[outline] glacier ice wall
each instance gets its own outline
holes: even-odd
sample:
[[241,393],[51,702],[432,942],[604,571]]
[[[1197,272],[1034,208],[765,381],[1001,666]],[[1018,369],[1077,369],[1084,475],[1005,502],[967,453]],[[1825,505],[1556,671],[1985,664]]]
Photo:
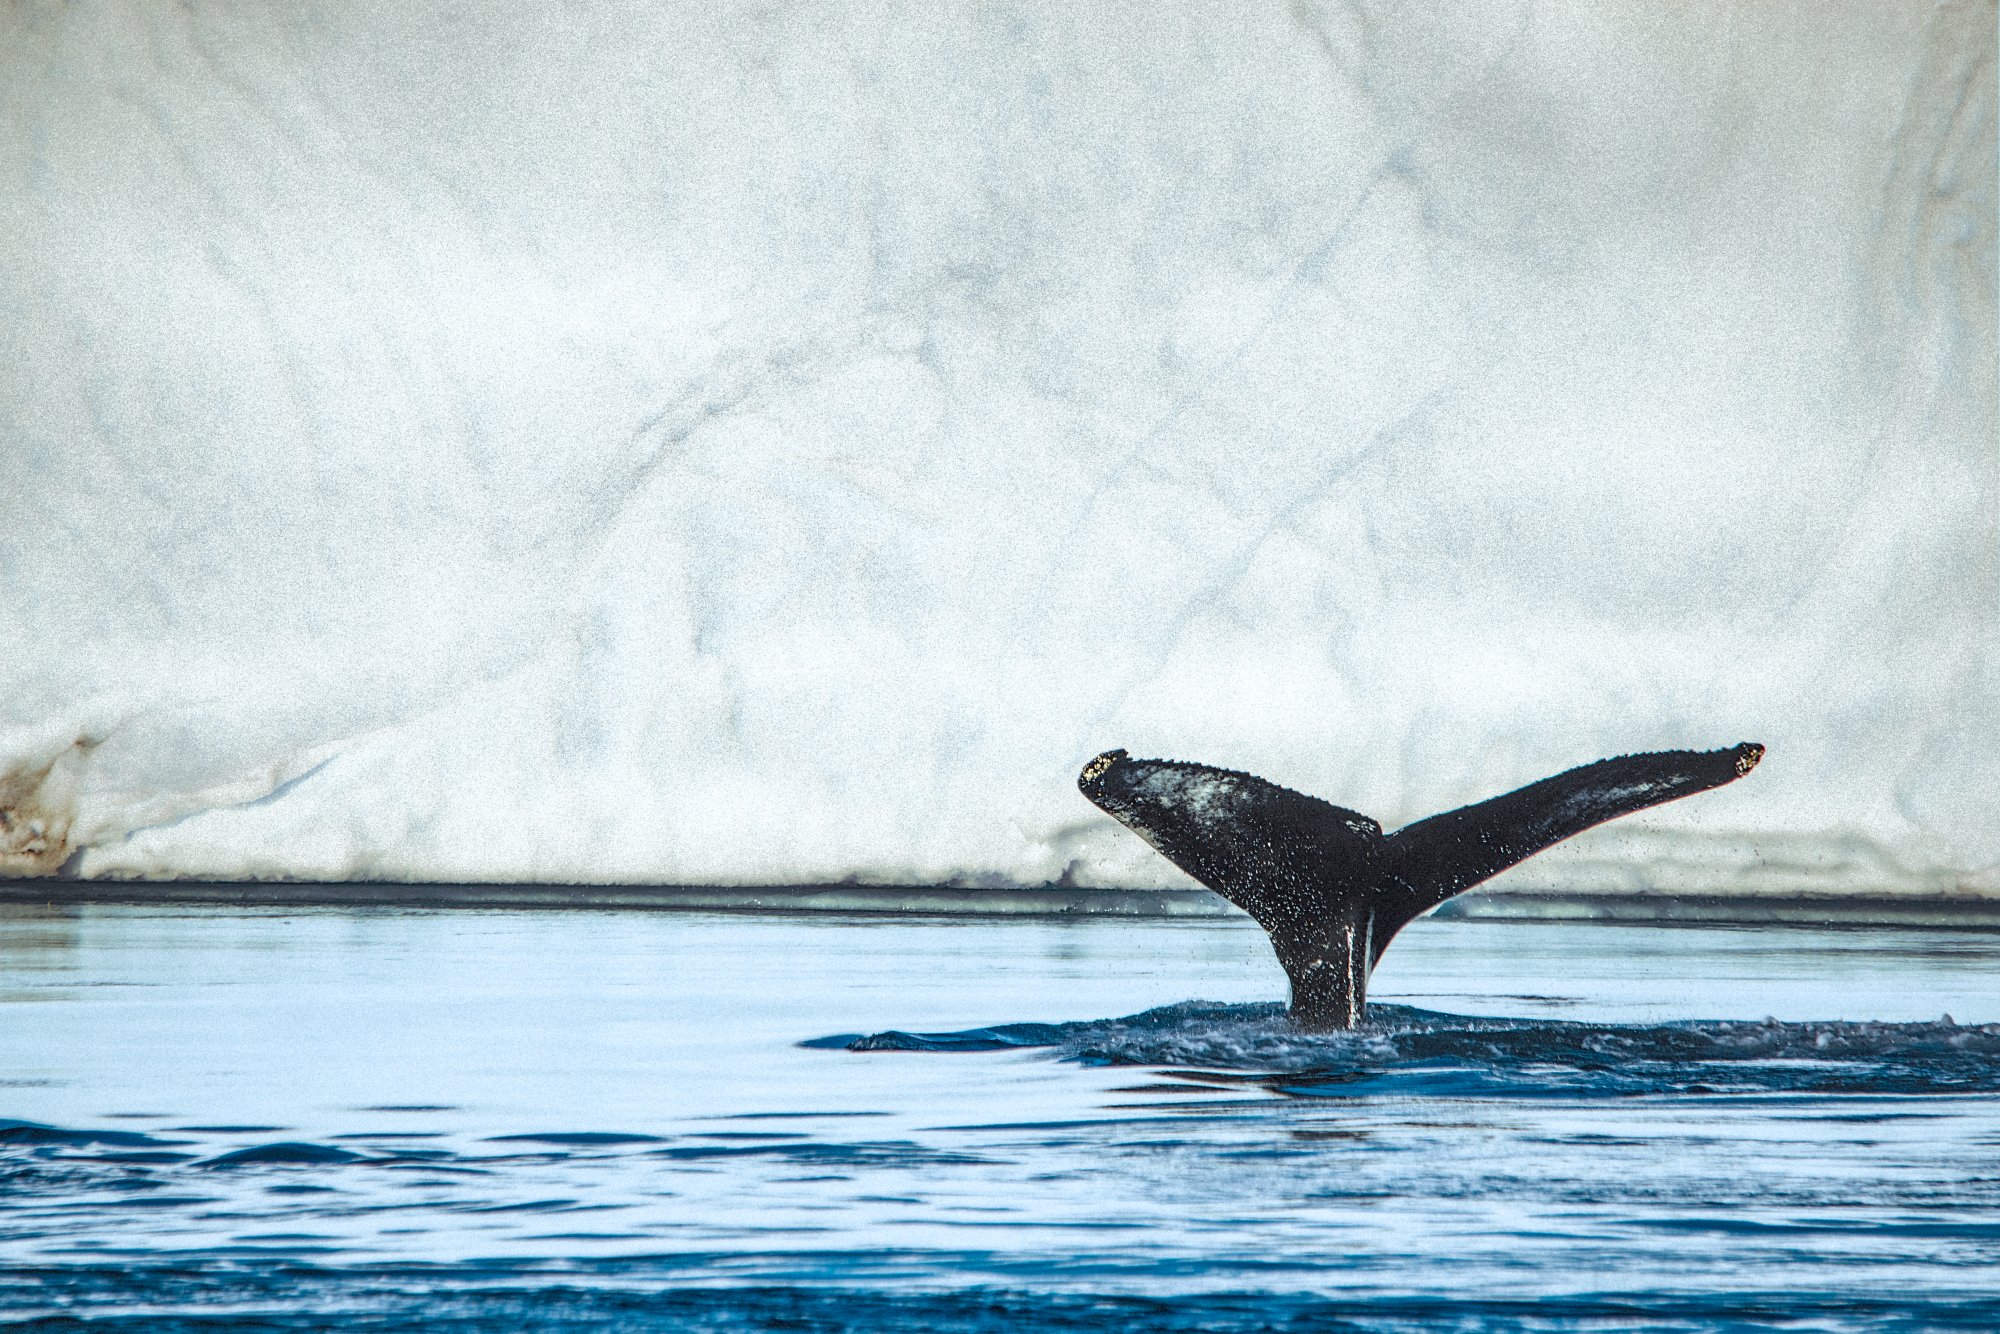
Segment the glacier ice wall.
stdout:
[[0,796],[7,868],[89,874],[753,882],[1166,883],[1174,873],[1077,796],[1076,768],[1106,746],[1244,767],[1398,823],[1609,753],[1763,740],[1772,752],[1752,781],[1585,836],[1511,874],[1510,883],[1759,890],[2000,888],[2000,465],[1996,445],[1993,3],[961,5],[387,3],[145,6],[27,1],[0,18]]

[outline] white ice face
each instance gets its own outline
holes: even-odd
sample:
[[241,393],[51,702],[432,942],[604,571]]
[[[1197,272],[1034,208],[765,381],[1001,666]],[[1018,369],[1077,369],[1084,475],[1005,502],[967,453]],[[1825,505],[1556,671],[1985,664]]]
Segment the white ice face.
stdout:
[[1077,766],[1109,744],[1244,768],[1397,824],[1608,754],[1764,739],[1774,750],[1753,782],[1592,835],[1514,874],[1553,883],[1802,889],[2000,884],[2000,550],[1996,550],[1993,8],[1989,5],[1605,7],[1277,4],[1213,8],[556,6],[486,0],[460,5],[10,7],[0,27],[0,784],[40,821],[41,853],[2,830],[6,867],[33,870],[81,846],[83,872],[752,882],[880,879],[1149,884],[1171,873],[1076,794]]

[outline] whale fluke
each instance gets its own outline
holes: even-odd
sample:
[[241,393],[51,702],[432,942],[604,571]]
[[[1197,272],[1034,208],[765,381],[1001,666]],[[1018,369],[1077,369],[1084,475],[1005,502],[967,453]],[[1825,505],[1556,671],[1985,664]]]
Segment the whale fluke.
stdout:
[[1366,816],[1240,772],[1180,761],[1132,759],[1122,748],[1098,755],[1080,773],[1080,791],[1198,881],[1249,913],[1269,935],[1291,983],[1291,1013],[1296,1022],[1313,1029],[1348,1029],[1363,1018],[1368,974],[1398,930],[1420,914],[1557,842],[1610,819],[1734,781],[1754,768],[1765,751],[1760,744],[1744,743],[1727,750],[1641,753],[1587,764],[1497,797],[1419,821],[1389,835]]

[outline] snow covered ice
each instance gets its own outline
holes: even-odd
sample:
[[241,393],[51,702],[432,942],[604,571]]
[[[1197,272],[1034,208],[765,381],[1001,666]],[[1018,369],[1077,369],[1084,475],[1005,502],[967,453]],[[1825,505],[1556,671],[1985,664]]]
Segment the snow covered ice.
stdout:
[[1075,768],[1107,745],[1240,767],[1399,824],[1610,753],[1760,740],[1772,749],[1754,784],[1590,834],[1509,874],[1507,884],[1747,889],[2000,887],[2000,553],[1996,548],[1994,5],[1643,7],[1402,5],[802,7],[610,4],[579,10],[508,3],[315,10],[24,5],[0,19],[0,766],[9,869],[221,876],[1156,884],[1175,873],[1077,798]]

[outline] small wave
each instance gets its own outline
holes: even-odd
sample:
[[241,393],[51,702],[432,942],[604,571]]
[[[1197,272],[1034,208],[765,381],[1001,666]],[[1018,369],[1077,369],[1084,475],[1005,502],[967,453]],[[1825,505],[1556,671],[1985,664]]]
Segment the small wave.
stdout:
[[855,1051],[914,1050],[927,1051],[987,1051],[1024,1047],[1060,1046],[1079,1024],[1024,1023],[937,1034],[912,1034],[893,1030],[878,1034],[853,1037],[842,1046]]
[[978,1164],[988,1161],[978,1155],[926,1147],[910,1141],[840,1142],[803,1142],[682,1146],[651,1151],[654,1157],[681,1162],[759,1158],[812,1167],[927,1167]]
[[17,1120],[0,1120],[0,1145],[71,1147],[112,1146],[139,1148],[168,1145],[179,1141],[162,1140],[139,1132],[102,1130],[79,1130]]
[[297,1142],[281,1142],[236,1150],[203,1160],[195,1165],[204,1168],[225,1168],[265,1164],[315,1165],[346,1163],[361,1161],[364,1155],[331,1146]]
[[661,1142],[661,1137],[647,1134],[620,1132],[541,1132],[514,1134],[488,1137],[488,1143],[517,1142],[569,1147],[611,1146]]
[[2000,1092],[2000,1024],[1960,1025],[1948,1018],[1916,1023],[1855,1022],[1685,1021],[1653,1025],[1610,1025],[1558,1020],[1467,1017],[1392,1005],[1371,1005],[1366,1026],[1338,1033],[1306,1033],[1291,1025],[1279,1004],[1223,1005],[1193,1000],[1122,1018],[1054,1024],[1012,1024],[945,1033],[887,1032],[851,1038],[843,1045],[854,1051],[958,1052],[1037,1048],[1086,1064],[1174,1067],[1225,1073],[1300,1097],[1392,1093],[1572,1095],[1807,1093],[1930,1095]]

